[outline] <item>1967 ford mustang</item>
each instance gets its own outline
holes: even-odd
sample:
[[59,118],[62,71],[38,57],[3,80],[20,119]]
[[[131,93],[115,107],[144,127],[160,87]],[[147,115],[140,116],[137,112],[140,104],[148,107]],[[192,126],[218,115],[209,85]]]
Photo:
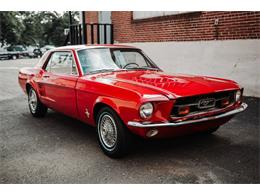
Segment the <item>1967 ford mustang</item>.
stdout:
[[28,96],[28,103],[31,114],[35,117],[43,117],[49,108],[78,119],[92,126],[96,126],[99,144],[105,154],[111,157],[119,157],[126,154],[135,134],[144,138],[165,138],[198,132],[211,133],[215,131],[222,125],[228,121],[236,114],[246,109],[247,105],[241,101],[243,90],[235,81],[210,77],[173,74],[166,74],[149,58],[139,49],[134,47],[118,45],[95,45],[91,46],[79,45],[62,47],[51,50],[45,54],[34,68],[22,68],[19,73],[19,84]]

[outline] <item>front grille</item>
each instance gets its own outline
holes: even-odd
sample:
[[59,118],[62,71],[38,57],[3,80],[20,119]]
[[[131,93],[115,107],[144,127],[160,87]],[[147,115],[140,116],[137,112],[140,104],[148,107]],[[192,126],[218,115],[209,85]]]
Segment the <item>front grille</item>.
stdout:
[[[177,99],[171,112],[171,116],[174,117],[180,117],[178,114],[179,108],[181,107],[188,106],[190,107],[190,111],[188,115],[197,114],[203,112],[221,108],[223,108],[222,104],[221,106],[221,102],[223,99],[227,99],[229,100],[229,104],[224,107],[226,107],[234,103],[235,101],[235,91],[227,91],[223,92],[220,92],[209,94],[200,95],[196,96],[186,97]],[[205,100],[209,102],[210,106],[203,106],[202,104]],[[214,105],[213,103],[214,101]]]

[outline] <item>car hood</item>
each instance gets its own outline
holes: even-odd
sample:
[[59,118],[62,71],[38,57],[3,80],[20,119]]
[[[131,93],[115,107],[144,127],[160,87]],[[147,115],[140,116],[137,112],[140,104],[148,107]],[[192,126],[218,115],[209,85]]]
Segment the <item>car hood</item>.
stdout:
[[162,94],[166,96],[171,99],[180,97],[185,96],[191,96],[195,95],[212,93],[222,91],[232,90],[239,89],[238,84],[233,81],[229,80],[211,77],[201,76],[188,75],[178,74],[172,74],[170,75],[160,71],[153,71],[147,70],[143,71],[139,70],[137,71],[121,71],[109,73],[104,74],[104,73],[96,75],[93,79],[100,82],[104,82],[119,86],[123,86],[124,83],[143,88],[149,89]]

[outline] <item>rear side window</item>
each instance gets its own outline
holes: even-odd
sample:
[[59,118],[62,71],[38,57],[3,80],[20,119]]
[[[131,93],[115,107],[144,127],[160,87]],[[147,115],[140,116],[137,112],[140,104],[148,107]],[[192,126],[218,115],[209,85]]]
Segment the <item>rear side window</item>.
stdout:
[[54,52],[51,57],[46,67],[46,71],[50,72],[54,74],[58,74],[73,75],[78,75],[77,70],[75,62],[73,56],[71,52],[63,51],[65,52]]

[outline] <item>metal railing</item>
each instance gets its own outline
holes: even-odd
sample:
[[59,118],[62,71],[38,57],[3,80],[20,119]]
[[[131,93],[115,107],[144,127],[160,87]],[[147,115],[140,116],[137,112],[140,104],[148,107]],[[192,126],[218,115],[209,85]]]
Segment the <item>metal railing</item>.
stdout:
[[113,44],[114,42],[113,29],[113,24],[99,23],[85,23],[87,24],[71,25],[70,28],[69,32],[65,45],[71,44],[69,45],[86,44]]

